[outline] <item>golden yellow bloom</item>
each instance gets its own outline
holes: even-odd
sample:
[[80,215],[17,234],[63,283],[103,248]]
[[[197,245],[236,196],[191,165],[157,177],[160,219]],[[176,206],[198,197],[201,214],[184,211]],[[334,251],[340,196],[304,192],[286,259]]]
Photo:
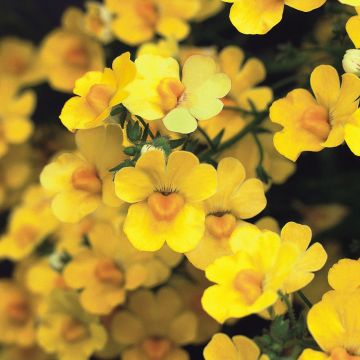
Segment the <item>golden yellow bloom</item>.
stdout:
[[232,317],[240,318],[254,313],[258,313],[273,305],[278,299],[278,291],[282,289],[284,283],[292,270],[300,252],[296,245],[290,242],[282,242],[278,235],[269,231],[261,232],[251,225],[244,227],[241,234],[242,250],[233,255],[219,258],[206,268],[206,277],[217,284],[206,289],[202,298],[202,304],[205,310],[220,323]]
[[80,303],[88,312],[98,314],[109,314],[116,306],[125,302],[127,291],[136,289],[145,283],[147,276],[147,268],[143,265],[141,261],[137,261],[136,252],[123,234],[116,235],[110,225],[98,223],[94,227],[89,233],[89,240],[91,248],[85,249],[74,256],[64,269],[64,278],[67,285],[74,289],[83,289],[80,296]]
[[38,347],[37,346],[29,347],[7,346],[6,347],[6,348],[1,349],[0,352],[0,356],[1,360],[25,360],[23,359],[32,360],[51,360],[51,358]]
[[191,56],[185,63],[182,70],[182,79],[179,78],[179,63],[174,59],[151,55],[143,55],[135,61],[138,74],[136,79],[127,88],[130,94],[124,101],[124,105],[134,114],[142,117],[147,120],[163,119],[164,125],[168,130],[180,133],[191,133],[197,128],[197,120],[206,120],[220,113],[223,107],[221,99],[230,91],[231,83],[227,75],[218,71],[216,62],[210,57],[198,55]]
[[351,360],[356,360],[360,359],[360,339],[359,335],[360,331],[360,289],[353,292],[343,292],[331,291],[325,294],[320,302],[314,305],[309,311],[307,319],[308,327],[312,335],[320,347],[322,351],[317,351],[310,349],[305,349],[298,360],[338,360],[342,359]]
[[134,46],[150,40],[154,37],[156,33],[166,37],[171,37],[180,40],[186,38],[190,31],[190,27],[188,21],[194,18],[200,9],[200,0],[174,0],[169,2],[168,0],[129,0],[125,1],[119,0],[106,0],[105,5],[115,16],[112,25],[112,29],[116,37],[125,43]]
[[91,35],[95,37],[103,43],[108,43],[113,40],[113,35],[111,29],[111,24],[112,18],[111,14],[107,8],[102,3],[94,1],[89,1],[85,3],[86,11],[83,18],[84,26],[84,31]]
[[272,305],[278,300],[278,291],[289,293],[295,292],[308,284],[314,277],[313,272],[319,270],[324,264],[326,260],[326,254],[322,246],[318,242],[307,249],[311,239],[311,229],[306,226],[290,222],[285,225],[281,232],[281,238],[275,233],[267,230],[261,231],[253,225],[242,226],[237,229],[237,234],[231,238],[230,243],[234,255],[221,257],[206,268],[206,277],[217,284],[207,289],[204,293],[202,302],[205,310],[218,321],[222,322],[231,317],[242,317],[254,313],[258,313]]
[[68,100],[63,107],[60,117],[63,124],[71,131],[78,129],[87,129],[97,127],[105,124],[105,122],[110,115],[112,107],[121,103],[129,94],[123,89],[127,85],[134,79],[136,71],[134,63],[130,59],[130,53],[125,53],[113,60],[112,69],[107,68],[102,72],[97,71],[89,72],[76,81],[74,91],[75,96]]
[[349,209],[347,206],[337,203],[322,204],[312,205],[306,205],[296,201],[295,206],[296,210],[302,215],[303,219],[303,223],[309,226],[314,234],[317,234],[333,228],[342,222],[349,213]]
[[334,290],[339,291],[352,291],[360,288],[360,260],[354,260],[345,258],[337,262],[329,271],[328,276],[328,280],[330,285]]
[[200,8],[197,14],[194,19],[194,20],[198,22],[203,21],[215,15],[223,9],[224,5],[222,1],[220,0],[200,0],[201,7]]
[[54,30],[47,35],[41,44],[40,53],[41,61],[50,85],[57,90],[67,92],[71,92],[75,85],[75,81],[89,71],[101,71],[104,67],[104,55],[103,50],[99,43],[88,35],[79,30],[77,22],[77,17],[72,15],[74,10],[71,8],[63,14],[62,23],[62,27]]
[[115,179],[115,190],[118,197],[124,201],[131,204],[128,210],[124,225],[124,230],[130,241],[137,249],[147,251],[155,251],[161,248],[166,242],[172,250],[179,252],[186,252],[194,249],[204,233],[205,225],[205,215],[200,203],[215,193],[217,184],[216,177],[216,170],[208,164],[199,164],[198,158],[190,152],[178,151],[172,152],[166,161],[164,151],[154,150],[143,154],[137,162],[135,167],[126,167],[117,172]]
[[315,243],[310,246],[312,234],[310,227],[293,222],[289,222],[281,229],[281,239],[284,244],[289,243],[295,244],[298,249],[299,249],[300,253],[294,265],[292,270],[285,281],[283,288],[286,293],[292,293],[306,286],[313,280],[314,276],[313,272],[320,270],[325,264],[327,260],[327,255],[323,247],[319,242]]
[[260,351],[258,347],[255,342],[248,338],[244,336],[235,336],[232,338],[226,335],[221,333],[216,333],[207,345],[204,350],[204,356],[205,360],[217,360],[221,359],[234,360],[269,360],[268,356],[264,355],[260,356]]
[[219,162],[217,171],[218,181],[217,193],[204,202],[206,216],[205,225],[205,232],[197,247],[186,255],[190,262],[195,266],[201,269],[205,269],[210,264],[218,257],[231,254],[229,240],[236,235],[236,229],[244,224],[243,220],[252,218],[265,208],[266,204],[266,199],[264,193],[264,187],[261,181],[253,178],[245,180],[246,175],[244,168],[240,162],[234,158],[224,158]]
[[23,144],[11,148],[4,157],[1,158],[0,167],[0,173],[2,174],[0,178],[0,208],[3,209],[13,206],[19,203],[23,195],[25,189],[29,184],[31,182],[38,178],[38,164],[33,164],[40,159],[34,154],[33,148],[27,144]]
[[351,117],[358,107],[360,90],[360,80],[357,76],[347,73],[342,76],[343,81],[341,87],[337,72],[332,66],[322,65],[314,69],[311,78],[311,84],[315,97],[305,89],[297,89],[290,92],[286,97],[274,102],[270,109],[270,117],[273,122],[278,123],[284,127],[282,131],[274,135],[274,144],[277,150],[292,161],[296,161],[302,151],[319,151],[327,147],[336,147],[346,141],[350,147],[357,151],[359,146],[354,144],[359,132],[359,125]]
[[360,6],[360,0],[339,0],[339,2],[346,5],[355,6]]
[[94,352],[102,349],[106,343],[107,337],[106,331],[100,323],[98,318],[88,314],[83,310],[78,302],[78,295],[71,292],[54,291],[48,299],[48,309],[41,319],[40,323],[37,330],[37,340],[39,344],[47,353],[56,354],[59,360],[87,360]]
[[209,284],[208,280],[204,277],[204,272],[196,269],[189,263],[186,264],[186,277],[178,275],[172,275],[169,285],[175,289],[182,300],[186,308],[194,313],[198,320],[197,335],[192,344],[202,344],[210,339],[213,334],[220,330],[221,325],[208,315],[204,310],[201,304],[201,297],[204,290]]
[[[263,166],[268,175],[271,176],[271,182],[277,184],[282,184],[295,172],[296,168],[295,164],[284,157],[275,149],[273,142],[273,137],[272,133],[260,133],[258,137],[263,147],[264,153]],[[259,163],[260,156],[258,147],[252,135],[249,134],[235,144],[219,154],[219,159],[223,159],[225,157],[234,157],[241,161],[246,170],[248,177],[257,177],[256,170]],[[233,128],[229,127],[226,128],[231,132]],[[270,132],[269,126],[265,126]]]
[[[32,251],[55,229],[58,224],[57,220],[53,215],[49,205],[49,197],[43,189],[35,187],[30,189],[26,195],[25,202],[18,207],[14,209],[10,216],[6,232],[2,237],[0,243],[0,256],[14,260],[20,260],[31,254]],[[34,195],[38,196],[37,201],[31,202],[28,199]]]
[[197,330],[197,317],[191,312],[185,309],[176,291],[168,287],[163,287],[156,293],[144,290],[140,290],[134,293],[130,298],[127,310],[122,310],[115,314],[112,323],[112,334],[115,340],[121,344],[126,346],[122,353],[122,359],[126,360],[135,359],[149,360],[156,359],[174,359],[189,360],[189,355],[180,347],[191,343],[195,339]]
[[356,8],[358,15],[351,17],[348,21],[346,25],[346,29],[349,36],[356,48],[360,48],[360,6]]
[[153,55],[162,56],[166,58],[171,57],[177,58],[179,53],[179,47],[177,41],[171,38],[167,38],[163,39],[160,39],[156,42],[148,42],[143,44],[138,48],[137,53],[137,57],[144,55]]
[[325,0],[258,0],[255,2],[252,0],[223,0],[224,2],[233,3],[230,13],[230,20],[239,32],[246,34],[265,34],[281,21],[283,14],[285,4],[286,5],[300,11],[307,12],[311,11],[320,7],[327,1]]
[[110,125],[88,130],[79,130],[76,134],[76,141],[80,153],[65,153],[60,155],[52,162],[44,168],[40,176],[40,180],[45,189],[49,190],[55,194],[52,204],[52,209],[56,217],[65,222],[76,223],[85,216],[93,212],[103,203],[107,205],[116,207],[121,204],[120,200],[115,196],[112,175],[109,170],[123,161],[125,156],[122,151],[122,131],[119,125]]
[[0,280],[0,342],[7,344],[16,344],[22,346],[31,346],[35,340],[35,320],[34,305],[31,301],[29,294],[17,284],[9,280]]
[[15,82],[19,87],[23,86],[36,84],[44,80],[44,73],[36,50],[34,46],[31,42],[14,37],[5,37],[0,42],[0,79],[9,78]]
[[33,132],[33,125],[30,118],[35,108],[36,102],[36,98],[35,93],[31,90],[24,91],[20,94],[17,93],[17,84],[13,80],[4,78],[0,82],[0,96],[1,100],[0,109],[0,157],[2,157],[8,150],[9,145],[14,144],[20,144],[25,142]]

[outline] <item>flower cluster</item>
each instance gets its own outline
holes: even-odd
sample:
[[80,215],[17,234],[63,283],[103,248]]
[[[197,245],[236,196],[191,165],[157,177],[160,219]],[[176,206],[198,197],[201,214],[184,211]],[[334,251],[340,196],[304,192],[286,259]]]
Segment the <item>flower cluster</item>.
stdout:
[[[345,257],[341,259],[341,230],[332,238],[326,234],[358,210],[356,173],[345,174],[346,182],[337,182],[329,177],[342,171],[341,160],[334,164],[328,159],[344,156],[340,151],[327,157],[327,150],[346,143],[351,161],[360,155],[360,0],[104,0],[104,3],[88,1],[83,9],[69,6],[62,15],[60,25],[45,36],[36,48],[31,42],[14,37],[0,38],[0,209],[3,213],[0,243],[0,360],[63,360],[114,359],[133,360],[261,360],[360,360],[360,251],[360,242],[353,233]],[[265,35],[287,15],[288,8],[320,15],[312,37],[302,39],[302,45],[281,44],[274,53],[254,55],[245,35]],[[289,181],[297,196],[292,198],[286,185],[296,169],[296,163],[303,152],[322,152],[319,156],[311,153],[311,178],[305,187],[299,179]],[[317,165],[326,169],[327,178],[322,179],[326,202],[322,205],[316,183]],[[62,97],[59,110],[42,99],[43,92]],[[346,191],[344,202],[331,195],[341,187]],[[233,30],[226,16],[230,8],[230,21],[240,33],[226,39]],[[303,202],[302,190],[315,199],[310,205]],[[225,20],[224,32],[217,28],[217,19]],[[307,171],[300,158],[298,172]],[[51,108],[52,112],[50,117],[43,108]]]

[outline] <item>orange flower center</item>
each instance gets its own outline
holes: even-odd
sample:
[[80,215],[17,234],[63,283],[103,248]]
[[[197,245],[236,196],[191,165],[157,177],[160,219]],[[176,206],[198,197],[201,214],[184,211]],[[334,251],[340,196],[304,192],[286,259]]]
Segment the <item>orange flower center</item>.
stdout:
[[69,289],[65,282],[64,278],[62,277],[64,276],[58,275],[60,276],[56,276],[54,280],[54,287],[60,289],[65,290]]
[[100,260],[96,266],[95,271],[95,275],[97,279],[101,282],[113,285],[121,285],[123,282],[124,278],[123,274],[113,261],[109,259],[102,259],[104,260]]
[[183,197],[176,193],[165,194],[158,192],[151,194],[148,200],[148,205],[153,215],[157,220],[162,221],[172,221],[177,215],[184,205],[185,202]]
[[104,23],[101,18],[100,12],[97,10],[92,10],[85,18],[85,26],[88,30],[90,32],[94,34],[100,34],[103,29],[104,25]]
[[338,348],[332,349],[330,359],[333,360],[360,360],[360,356],[352,355],[351,355],[343,348]]
[[160,360],[165,358],[169,353],[171,349],[172,345],[170,341],[166,339],[162,339],[152,338],[144,341],[142,345],[143,349],[143,350],[147,356],[150,360]]
[[16,75],[20,75],[24,73],[27,69],[28,68],[28,64],[24,59],[19,56],[12,56],[14,57],[9,57],[5,59],[5,64],[4,68],[10,73]]
[[154,3],[152,0],[138,0],[135,5],[135,10],[136,12],[143,20],[149,27],[155,27],[156,24],[158,20],[159,16],[158,12]]
[[262,290],[263,278],[263,274],[255,270],[251,269],[242,270],[237,274],[233,283],[234,288],[241,293],[246,303],[249,305],[253,304],[261,294],[263,289]]
[[16,240],[18,245],[22,246],[23,247],[29,246],[33,244],[38,236],[38,231],[33,227],[31,225],[25,224],[20,227],[20,228],[16,230],[15,235]]
[[236,226],[236,218],[231,214],[227,213],[220,215],[210,215],[206,217],[206,228],[212,236],[218,239],[224,239],[229,238]]
[[105,110],[108,107],[114,92],[113,91],[110,87],[102,84],[94,84],[96,85],[92,85],[87,95],[86,96],[86,100],[87,102],[94,111],[99,114]]
[[75,170],[72,176],[72,185],[76,190],[85,191],[93,194],[97,194],[101,193],[102,187],[102,181],[98,178],[96,170],[94,168],[86,167],[82,167]]
[[301,120],[301,124],[302,128],[308,131],[314,135],[322,141],[325,141],[330,133],[331,127],[329,120],[329,115],[327,109],[324,107],[319,105],[315,105],[305,111],[303,115]]
[[161,105],[162,109],[166,112],[170,111],[176,107],[178,103],[180,98],[183,94],[185,90],[185,86],[178,79],[174,78],[163,78],[157,87],[157,91],[161,98]]
[[63,324],[61,332],[61,335],[64,340],[70,343],[72,343],[80,341],[84,339],[88,336],[88,331],[86,327],[80,322],[76,320],[72,319],[70,319]]
[[81,68],[85,68],[88,66],[89,60],[88,52],[87,51],[79,42],[72,47],[65,53],[65,59],[66,63],[72,66],[78,67]]
[[21,296],[14,298],[7,307],[6,312],[9,319],[14,323],[18,324],[22,324],[28,319],[29,315],[29,307],[25,299]]

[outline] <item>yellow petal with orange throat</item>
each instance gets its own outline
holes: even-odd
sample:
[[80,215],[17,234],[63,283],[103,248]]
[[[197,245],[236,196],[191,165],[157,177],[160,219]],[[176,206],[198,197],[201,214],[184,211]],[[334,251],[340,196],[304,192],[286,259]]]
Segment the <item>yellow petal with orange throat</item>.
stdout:
[[[177,207],[176,213],[169,218],[159,217],[159,210],[162,216],[166,212],[166,208],[158,208],[162,205],[157,204],[158,210],[153,214],[154,208],[146,203],[140,203],[132,205],[129,209],[124,225],[124,230],[133,246],[139,250],[146,251],[154,251],[159,250],[166,241],[170,248],[177,252],[185,252],[194,249],[197,244],[200,240],[204,232],[205,225],[204,224],[205,216],[203,210],[194,206],[185,203],[181,208]],[[141,219],[141,226],[139,226],[139,219]],[[174,213],[174,207],[170,209]]]

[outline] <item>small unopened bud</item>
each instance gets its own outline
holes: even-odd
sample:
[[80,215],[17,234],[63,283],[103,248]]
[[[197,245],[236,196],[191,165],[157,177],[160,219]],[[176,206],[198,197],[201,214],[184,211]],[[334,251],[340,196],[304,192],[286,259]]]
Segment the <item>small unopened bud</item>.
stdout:
[[347,50],[344,56],[342,64],[345,71],[345,72],[355,74],[355,75],[360,76],[360,49],[349,49],[351,50]]

